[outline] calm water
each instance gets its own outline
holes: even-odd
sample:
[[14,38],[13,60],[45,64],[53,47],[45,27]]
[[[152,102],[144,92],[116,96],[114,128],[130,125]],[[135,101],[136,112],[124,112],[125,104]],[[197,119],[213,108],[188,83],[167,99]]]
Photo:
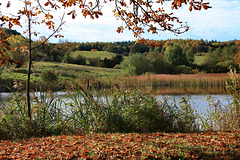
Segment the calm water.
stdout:
[[[192,106],[198,110],[200,112],[205,112],[207,109],[209,104],[207,100],[208,97],[211,96],[213,101],[218,102],[216,101],[220,101],[222,105],[227,105],[231,103],[231,98],[229,95],[225,94],[190,94],[189,97],[191,106]],[[156,95],[156,98],[160,101],[162,101],[166,97],[169,104],[174,103],[176,102],[179,106],[180,102],[180,100],[182,97],[186,97],[186,94],[181,94],[177,95]],[[11,96],[12,93],[8,92],[1,92],[0,95],[0,101],[4,101],[7,97]],[[60,97],[64,96],[67,93],[63,92],[56,92],[57,96]],[[40,93],[36,94],[39,95],[39,94]]]

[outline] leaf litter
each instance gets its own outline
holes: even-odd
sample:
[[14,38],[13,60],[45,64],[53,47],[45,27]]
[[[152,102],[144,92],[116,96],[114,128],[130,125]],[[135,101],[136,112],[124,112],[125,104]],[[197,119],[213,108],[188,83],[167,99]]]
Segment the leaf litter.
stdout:
[[16,141],[4,140],[0,140],[0,159],[240,159],[240,131],[228,131],[223,132],[210,132],[188,133],[113,133],[99,134],[101,133],[85,134],[80,133],[73,135],[64,135],[47,137],[24,139]]

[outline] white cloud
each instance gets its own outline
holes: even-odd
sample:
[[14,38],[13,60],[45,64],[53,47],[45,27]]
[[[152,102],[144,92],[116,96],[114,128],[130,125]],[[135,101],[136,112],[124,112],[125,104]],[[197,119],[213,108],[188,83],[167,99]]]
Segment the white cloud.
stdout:
[[236,28],[238,28],[240,24],[240,19],[237,17],[240,17],[240,1],[236,1],[216,0],[209,0],[212,7],[213,8],[206,10],[208,11],[195,11],[191,13],[187,14],[189,12],[181,12],[178,17],[183,17],[188,23],[192,29],[187,33],[183,36],[189,36],[190,39],[192,35],[193,36],[197,38],[210,39],[208,40],[214,39],[224,41],[235,39],[240,39],[240,31]]
[[[239,28],[240,22],[240,1],[236,0],[203,0],[206,2],[210,2],[211,7],[213,8],[206,10],[188,12],[188,5],[176,11],[168,10],[172,12],[184,22],[188,22],[188,24],[191,28],[188,32],[176,37],[176,36],[168,32],[164,32],[159,35],[152,35],[151,33],[147,33],[143,35],[144,38],[157,39],[181,38],[185,39],[186,38],[216,40],[225,41],[235,39],[240,39],[240,32]],[[117,20],[113,15],[114,3],[109,3],[103,5],[103,15],[98,19],[83,18],[79,12],[78,15],[73,21],[69,16],[65,17],[66,24],[63,28],[62,34],[66,37],[64,38],[71,41],[89,42],[100,41],[120,41],[135,40],[132,33],[126,30],[122,34],[118,34],[116,30],[118,26],[124,25],[124,22]],[[35,29],[41,32],[46,37],[50,32],[42,26],[38,27],[36,25]],[[51,39],[52,42],[56,42],[59,40]],[[17,5],[20,6],[19,1],[15,1]],[[171,7],[167,3],[164,7]],[[60,12],[55,13],[59,14]]]

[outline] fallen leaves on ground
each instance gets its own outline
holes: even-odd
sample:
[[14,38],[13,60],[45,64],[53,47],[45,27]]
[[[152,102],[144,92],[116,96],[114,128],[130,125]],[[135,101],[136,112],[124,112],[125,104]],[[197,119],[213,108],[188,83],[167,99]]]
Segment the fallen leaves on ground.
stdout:
[[94,134],[88,134],[66,135],[25,139],[16,141],[2,140],[0,143],[0,159],[145,159],[164,159],[168,158],[175,159],[240,159],[240,131],[234,132],[211,132],[189,133],[149,133],[145,134],[129,133],[124,134],[120,133]]

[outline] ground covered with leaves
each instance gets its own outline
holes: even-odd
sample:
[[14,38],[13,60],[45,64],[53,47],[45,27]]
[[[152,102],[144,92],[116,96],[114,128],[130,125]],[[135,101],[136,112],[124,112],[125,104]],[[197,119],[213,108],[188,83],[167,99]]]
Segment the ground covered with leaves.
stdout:
[[4,140],[0,141],[0,159],[240,159],[240,131],[234,132],[211,132],[189,133],[150,133],[146,134],[130,133],[123,134],[121,133],[93,134],[88,134],[66,135],[25,139],[16,141]]

